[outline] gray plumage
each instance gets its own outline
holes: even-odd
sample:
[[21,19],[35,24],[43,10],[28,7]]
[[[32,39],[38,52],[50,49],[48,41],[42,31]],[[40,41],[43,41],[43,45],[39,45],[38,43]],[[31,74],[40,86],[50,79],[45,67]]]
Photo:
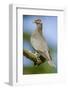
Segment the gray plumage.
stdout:
[[36,23],[36,28],[34,32],[32,33],[31,38],[31,43],[34,49],[41,55],[45,58],[46,58],[46,59],[50,65],[52,65],[51,58],[52,60],[50,53],[49,54],[49,49],[46,41],[43,36],[42,29],[43,26],[41,25],[43,25],[40,19],[38,19],[33,22]]

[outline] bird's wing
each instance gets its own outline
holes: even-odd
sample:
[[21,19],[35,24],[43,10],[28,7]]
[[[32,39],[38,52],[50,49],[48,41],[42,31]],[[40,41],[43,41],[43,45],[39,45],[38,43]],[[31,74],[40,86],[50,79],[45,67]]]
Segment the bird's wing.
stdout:
[[46,42],[40,34],[36,31],[32,33],[31,38],[31,43],[33,47],[35,50],[39,50],[40,48],[40,51],[47,51],[48,49],[47,43]]
[[34,49],[41,55],[48,60],[51,60],[48,46],[46,41],[38,32],[34,32],[31,37],[31,43]]
[[51,59],[52,61],[51,52],[50,54],[50,50],[49,48],[48,52]]

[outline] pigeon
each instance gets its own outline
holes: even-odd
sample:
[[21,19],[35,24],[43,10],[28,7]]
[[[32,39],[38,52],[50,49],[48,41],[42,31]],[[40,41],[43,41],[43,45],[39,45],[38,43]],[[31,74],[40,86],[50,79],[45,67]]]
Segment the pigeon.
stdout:
[[[42,32],[43,28],[43,24],[41,20],[42,19],[35,19],[34,22],[36,25],[36,29],[35,29],[33,33],[32,31],[31,38],[31,42],[32,46],[36,51],[39,55],[46,59],[49,65],[53,66],[52,59],[52,57],[51,57],[49,49],[47,43],[46,39],[44,37]],[[42,63],[44,61],[43,59]]]

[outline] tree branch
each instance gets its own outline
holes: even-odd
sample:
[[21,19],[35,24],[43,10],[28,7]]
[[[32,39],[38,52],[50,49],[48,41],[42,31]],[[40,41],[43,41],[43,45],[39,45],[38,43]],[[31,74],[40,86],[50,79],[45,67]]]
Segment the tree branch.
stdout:
[[38,53],[37,55],[34,53],[26,49],[23,50],[23,55],[28,58],[32,61],[33,61],[35,65],[39,65],[43,63],[43,61],[46,61],[41,59],[43,58],[40,59],[40,57],[38,61]]

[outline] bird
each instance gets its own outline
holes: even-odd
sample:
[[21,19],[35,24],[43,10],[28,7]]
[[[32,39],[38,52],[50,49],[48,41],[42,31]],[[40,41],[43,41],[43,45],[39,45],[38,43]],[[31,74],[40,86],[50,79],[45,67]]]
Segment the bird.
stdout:
[[[50,52],[48,47],[47,42],[43,35],[43,25],[42,20],[38,18],[39,19],[36,19],[33,21],[36,25],[36,30],[35,28],[34,32],[32,32],[30,41],[31,41],[32,46],[39,55],[46,59],[49,65],[52,66],[53,66],[52,59]],[[44,61],[45,60],[41,61],[44,62]],[[35,64],[36,64],[36,63],[35,62]]]

